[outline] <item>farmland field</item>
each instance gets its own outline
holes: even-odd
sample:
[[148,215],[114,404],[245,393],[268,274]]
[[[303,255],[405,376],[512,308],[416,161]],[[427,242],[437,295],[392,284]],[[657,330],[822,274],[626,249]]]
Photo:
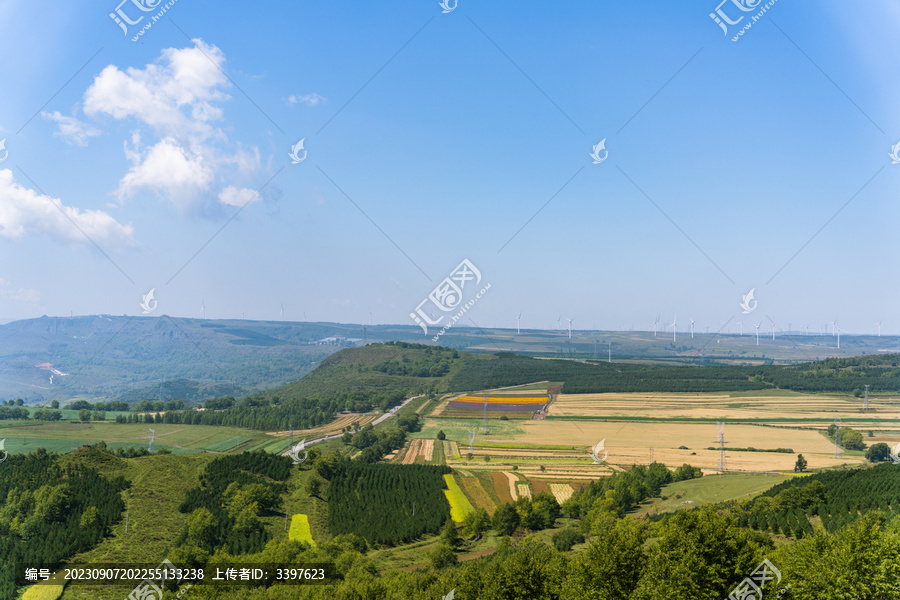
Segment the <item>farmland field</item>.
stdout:
[[[445,452],[445,465],[477,471],[509,471],[515,465],[523,476],[566,484],[599,477],[639,464],[660,462],[672,468],[688,463],[713,473],[719,469],[718,437],[717,421],[724,421],[726,470],[750,472],[792,472],[797,454],[803,453],[811,469],[866,463],[862,451],[846,451],[836,459],[833,444],[822,432],[838,416],[848,426],[863,432],[867,444],[885,442],[892,445],[900,441],[900,398],[872,397],[870,413],[860,413],[861,400],[849,395],[817,395],[786,391],[757,390],[748,392],[717,393],[559,394],[549,406],[546,420],[502,420],[489,411],[488,433],[483,433],[483,412],[471,411],[473,418],[448,417],[446,409],[438,416],[426,417],[421,431],[412,436],[431,440],[442,430],[450,443],[459,447],[459,456]],[[588,451],[602,439],[608,456],[604,464],[594,464]],[[732,450],[736,448],[765,450],[790,449],[785,453]],[[499,496],[516,497],[519,491],[496,489]],[[470,431],[475,432],[472,460],[468,460]],[[495,391],[489,397],[504,397]],[[517,398],[530,395],[519,391]],[[478,399],[478,393],[468,397]]]
[[474,510],[474,508],[456,481],[453,474],[446,474],[444,476],[448,489],[444,491],[451,508],[451,517],[455,522],[460,523],[464,520],[465,516]]
[[552,403],[548,412],[550,418],[607,417],[642,419],[699,419],[713,421],[731,421],[762,422],[776,424],[800,424],[813,427],[825,427],[839,417],[845,422],[857,427],[885,427],[900,431],[900,398],[874,398],[870,400],[871,410],[867,413],[862,413],[862,400],[851,396],[805,394],[787,391],[768,392],[755,391],[705,394],[647,393],[562,394]]
[[[28,453],[42,446],[49,451],[61,453],[69,452],[75,447],[104,441],[111,450],[121,447],[147,447],[149,442],[148,424],[119,424],[108,422],[64,422],[29,424],[9,427],[6,422],[0,422],[0,439],[6,439],[5,446],[7,451],[13,453]],[[274,438],[268,434],[243,428],[195,425],[167,424],[154,424],[154,449],[166,448],[175,453],[199,452],[205,450],[226,451],[245,443],[249,447],[267,446],[267,451],[274,452],[272,445],[288,446],[289,440]]]

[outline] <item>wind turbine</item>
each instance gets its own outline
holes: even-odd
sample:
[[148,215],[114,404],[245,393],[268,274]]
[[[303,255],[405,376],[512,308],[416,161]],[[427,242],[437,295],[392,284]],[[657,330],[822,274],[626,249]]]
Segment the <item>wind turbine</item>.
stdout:
[[673,327],[673,344],[676,340],[676,333],[677,319],[677,315],[675,315],[672,325]]
[[742,319],[740,322],[740,334],[742,337],[743,333],[743,328]]
[[836,320],[831,322],[833,330],[833,338],[836,334]]
[[840,328],[838,328],[836,329],[837,335],[837,349],[840,349]]
[[774,321],[772,323],[772,336],[773,342],[775,339],[775,333],[776,325]]
[[283,300],[281,303],[281,321],[284,322],[284,311]]
[[691,318],[690,317],[691,336],[692,340],[694,337],[694,333],[693,326],[695,321]]
[[657,333],[658,327],[660,320],[660,318],[661,317],[657,316],[654,325],[654,337],[657,337]]
[[520,332],[520,320],[522,313],[522,311],[520,311],[516,318],[517,322],[517,334],[521,333]]
[[880,329],[882,321],[879,321],[877,324],[878,333],[877,334],[879,338],[880,336]]
[[560,328],[560,325],[561,317],[560,315],[557,320],[557,330],[561,329]]
[[755,324],[756,332],[756,344],[758,347],[759,343],[759,328],[761,324],[762,323],[757,323]]
[[205,301],[202,301],[201,314],[201,319],[205,319]]
[[572,335],[572,329],[571,325],[573,321],[573,319],[571,318],[567,318],[568,322],[568,338],[571,339]]

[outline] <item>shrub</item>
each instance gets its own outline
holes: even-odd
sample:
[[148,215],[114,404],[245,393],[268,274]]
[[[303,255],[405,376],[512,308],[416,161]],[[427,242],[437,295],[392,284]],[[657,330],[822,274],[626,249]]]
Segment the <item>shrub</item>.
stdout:
[[552,537],[552,541],[557,550],[562,552],[569,551],[575,544],[584,542],[584,537],[577,529],[571,528],[566,528],[554,533]]

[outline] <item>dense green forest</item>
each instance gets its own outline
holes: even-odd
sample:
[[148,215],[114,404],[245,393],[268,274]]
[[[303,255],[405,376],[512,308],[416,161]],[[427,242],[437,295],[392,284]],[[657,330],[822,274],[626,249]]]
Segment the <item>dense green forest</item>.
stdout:
[[857,520],[870,511],[879,511],[890,519],[900,513],[900,475],[896,466],[891,464],[881,464],[872,468],[825,471],[800,478],[790,479],[773,487],[737,510],[742,525],[761,530],[800,538],[813,533],[813,522],[817,520],[829,531],[834,531]]
[[337,465],[329,475],[328,492],[328,527],[333,535],[353,533],[373,544],[390,545],[411,541],[425,534],[436,534],[450,515],[449,505],[442,491],[447,487],[442,475],[453,472],[447,466],[417,465],[377,464],[355,462],[345,462]]
[[565,382],[562,393],[622,392],[697,392],[754,390],[775,388],[803,391],[853,393],[868,384],[872,392],[900,392],[900,356],[892,355],[828,360],[791,366],[771,365],[755,367],[719,366],[666,366],[536,359],[509,353],[499,353],[489,360],[464,360],[460,370],[449,378],[448,391],[456,392],[508,386],[544,380]]
[[[794,543],[776,546],[768,535],[742,527],[737,517],[724,508],[708,507],[667,515],[659,521],[623,517],[604,510],[595,511],[586,528],[589,538],[586,550],[578,553],[562,552],[519,530],[512,537],[500,536],[497,551],[490,556],[413,571],[391,570],[381,573],[352,534],[339,536],[314,548],[295,542],[273,541],[259,554],[241,556],[242,560],[257,563],[288,561],[299,563],[334,562],[339,580],[334,586],[280,586],[242,591],[242,597],[251,600],[333,599],[400,600],[452,597],[458,600],[583,600],[587,598],[609,600],[720,600],[726,597],[766,559],[778,570],[777,576],[763,585],[763,597],[791,600],[892,600],[898,597],[900,577],[895,560],[900,553],[900,518],[888,522],[875,511],[833,533],[820,529]],[[205,599],[229,597],[230,589],[195,585],[190,596]]]
[[183,557],[191,564],[201,563],[218,549],[236,555],[261,551],[271,536],[264,528],[259,517],[280,509],[292,463],[290,458],[267,453],[260,451],[223,456],[209,463],[201,474],[199,487],[189,490],[179,507],[180,512],[189,514],[188,521],[178,541],[179,551],[178,557]]
[[0,545],[0,555],[5,563],[0,572],[0,598],[12,598],[15,587],[12,564],[57,565],[77,553],[90,549],[109,533],[110,526],[121,519],[125,507],[120,492],[128,487],[128,482],[120,477],[110,479],[103,476],[96,470],[82,466],[61,466],[58,455],[39,449],[33,453],[9,456],[0,469]]

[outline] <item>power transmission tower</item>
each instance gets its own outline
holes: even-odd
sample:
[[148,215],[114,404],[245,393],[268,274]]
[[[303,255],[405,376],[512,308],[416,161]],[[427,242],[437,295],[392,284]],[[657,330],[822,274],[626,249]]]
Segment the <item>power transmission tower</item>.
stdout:
[[476,431],[468,430],[469,442],[469,446],[468,453],[471,454],[473,453],[473,443],[476,435]]
[[717,422],[718,430],[719,430],[718,439],[720,449],[719,464],[719,471],[724,473],[726,470],[725,443],[724,438],[724,431],[726,423],[724,422]]
[[153,443],[155,435],[155,431],[151,428],[147,428],[149,429],[149,439],[148,452],[152,452],[153,450]]
[[864,400],[863,409],[864,411],[868,411],[870,407],[869,404],[869,385],[865,385],[865,396]]
[[483,426],[482,428],[483,434],[489,434],[487,417],[488,403],[488,396],[484,396],[484,407]]

